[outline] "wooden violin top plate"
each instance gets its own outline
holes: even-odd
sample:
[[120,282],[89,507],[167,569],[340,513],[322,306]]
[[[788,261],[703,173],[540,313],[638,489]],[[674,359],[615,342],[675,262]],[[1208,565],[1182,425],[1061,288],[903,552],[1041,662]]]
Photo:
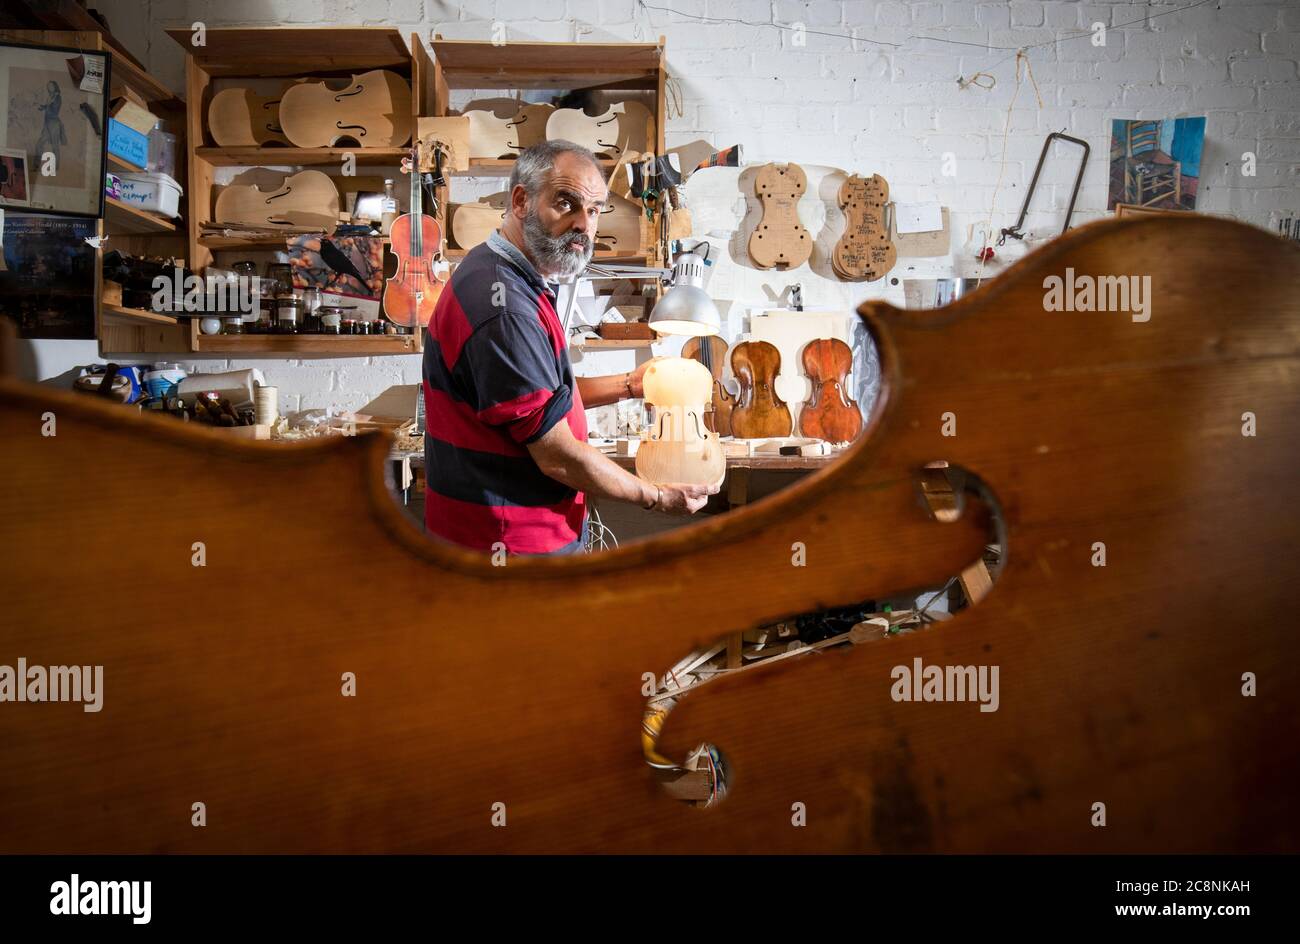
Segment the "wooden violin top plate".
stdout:
[[330,147],[345,139],[355,140],[361,148],[399,147],[409,143],[412,131],[411,89],[407,80],[391,70],[372,70],[352,78],[345,88],[336,88],[341,82],[303,82],[286,89],[280,105],[281,125],[287,138],[298,147]]
[[469,158],[496,160],[515,156],[518,150],[518,133],[511,118],[503,118],[491,111],[483,110],[472,110],[464,113],[464,117],[469,118]]
[[237,223],[249,226],[273,226],[318,227],[331,230],[338,223],[339,195],[333,180],[325,173],[313,170],[304,170],[288,176],[277,189],[263,189],[251,184],[226,186],[218,195],[214,209],[214,223]]
[[249,147],[273,144],[291,146],[292,142],[286,137],[280,124],[279,109],[284,91],[295,83],[286,83],[281,90],[273,94],[261,95],[248,88],[234,87],[224,89],[216,93],[209,104],[208,125],[213,140],[218,147]]

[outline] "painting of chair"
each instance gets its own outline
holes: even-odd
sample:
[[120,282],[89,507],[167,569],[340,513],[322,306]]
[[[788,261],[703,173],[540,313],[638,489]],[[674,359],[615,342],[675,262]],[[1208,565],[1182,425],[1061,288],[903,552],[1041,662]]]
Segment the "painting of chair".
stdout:
[[1123,167],[1125,203],[1145,207],[1169,199],[1172,207],[1178,207],[1181,197],[1181,163],[1159,149],[1161,134],[1161,122],[1157,121],[1128,121]]

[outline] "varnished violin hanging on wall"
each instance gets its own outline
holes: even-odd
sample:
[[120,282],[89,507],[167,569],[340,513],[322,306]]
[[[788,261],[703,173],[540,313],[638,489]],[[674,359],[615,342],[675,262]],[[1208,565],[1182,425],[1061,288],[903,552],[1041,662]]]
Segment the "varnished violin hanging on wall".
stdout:
[[[422,214],[422,188],[419,161],[420,148],[418,143],[402,163],[403,170],[410,174],[410,212],[395,219],[390,229],[391,251],[398,263],[395,275],[387,280],[383,301],[384,314],[393,322],[404,327],[424,327],[430,319],[439,296],[449,276],[440,258],[442,232],[435,218]],[[439,148],[435,153],[435,179],[440,178],[443,153]]]
[[801,435],[821,439],[834,443],[848,442],[856,438],[862,427],[861,408],[847,395],[847,378],[852,369],[852,353],[847,344],[836,338],[825,338],[812,341],[805,345],[802,355],[803,370],[812,385],[812,394],[800,411],[799,426]]
[[705,414],[705,422],[708,428],[722,436],[732,436],[731,414],[736,401],[723,384],[722,378],[728,344],[724,339],[716,335],[689,338],[682,347],[681,357],[699,362],[708,370],[712,379],[711,409]]
[[780,351],[767,341],[747,341],[739,344],[733,349],[731,357],[732,369],[740,384],[739,402],[731,412],[732,434],[738,438],[771,438],[790,436],[793,429],[793,420],[788,407],[776,392],[775,382],[780,370]]

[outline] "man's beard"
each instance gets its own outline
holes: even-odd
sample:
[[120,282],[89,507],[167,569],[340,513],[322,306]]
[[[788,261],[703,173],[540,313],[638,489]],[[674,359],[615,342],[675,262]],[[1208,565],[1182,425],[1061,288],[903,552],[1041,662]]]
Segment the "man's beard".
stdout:
[[[593,255],[593,244],[591,238],[585,234],[569,231],[559,236],[552,236],[546,231],[535,208],[529,208],[524,219],[523,232],[527,250],[539,272],[544,277],[563,278],[575,275],[586,267]],[[575,250],[568,245],[574,242],[582,243],[583,248]]]

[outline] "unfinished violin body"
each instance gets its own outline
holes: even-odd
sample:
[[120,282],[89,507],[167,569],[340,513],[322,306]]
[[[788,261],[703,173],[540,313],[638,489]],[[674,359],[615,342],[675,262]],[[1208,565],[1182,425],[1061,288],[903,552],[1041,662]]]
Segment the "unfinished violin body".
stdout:
[[723,384],[722,379],[728,345],[722,337],[712,336],[689,338],[683,345],[681,352],[683,358],[698,360],[709,371],[712,378],[712,388],[711,409],[704,415],[707,427],[721,436],[732,436],[731,415],[736,400]]
[[338,223],[339,195],[333,180],[325,173],[313,170],[303,170],[286,177],[277,188],[264,190],[253,184],[236,184],[225,187],[218,195],[214,209],[215,222],[261,227],[317,227],[330,230]]
[[[391,499],[382,479],[387,440],[376,433],[293,445],[242,441],[49,387],[0,380],[0,539],[11,551],[0,573],[0,666],[12,668],[0,693],[0,851],[7,853],[617,852],[1292,853],[1299,851],[1300,657],[1292,589],[1300,519],[1285,509],[1300,447],[1300,249],[1252,225],[1187,214],[1106,220],[1072,229],[945,309],[903,312],[877,302],[860,309],[880,351],[883,389],[864,435],[834,464],[770,498],[590,557],[512,558],[507,565],[424,537]],[[730,674],[691,693],[669,715],[656,750],[677,761],[704,740],[721,748],[734,774],[726,798],[707,812],[688,808],[659,791],[641,753],[642,673],[662,671],[705,643],[792,615],[942,584],[983,555],[991,512],[1000,506],[1006,565],[982,603],[925,629]],[[997,667],[998,710],[968,701],[895,698],[897,667]],[[1147,312],[1044,310],[1044,281],[1149,276]],[[33,666],[102,666],[99,711],[70,702],[13,702],[16,659]],[[950,524],[931,520],[918,496],[918,474],[939,458],[977,474],[983,485]],[[294,593],[283,563],[302,573],[383,575]],[[131,457],[84,488],[84,457],[100,455]],[[95,532],[139,534],[107,554],[84,537]],[[119,619],[106,631],[105,614],[179,614],[179,619]],[[158,470],[202,488],[159,488]],[[195,802],[206,804],[208,827],[191,825]],[[793,803],[807,810],[806,827],[791,828]],[[802,542],[808,566],[791,566],[793,543]],[[1096,802],[1107,805],[1107,827],[1092,826]]]
[[793,421],[789,408],[776,392],[775,382],[780,370],[780,351],[767,341],[746,341],[738,344],[732,349],[731,360],[732,370],[740,385],[738,401],[731,413],[732,434],[738,438],[753,438],[760,439],[789,436],[793,429]]
[[699,362],[682,358],[661,358],[652,362],[643,375],[645,399],[655,407],[655,420],[649,435],[639,444],[635,463],[638,476],[654,484],[687,483],[719,487],[725,478],[726,459],[717,434],[710,431],[704,421],[706,406],[711,394],[712,376]]
[[847,378],[852,369],[852,351],[844,342],[836,338],[815,339],[805,345],[802,354],[803,370],[812,385],[812,392],[807,402],[803,404],[799,417],[799,427],[801,435],[837,443],[848,442],[856,438],[861,429],[862,419],[859,405],[847,394]]
[[291,146],[292,142],[286,137],[280,124],[279,110],[284,90],[295,83],[287,83],[280,91],[271,95],[259,95],[251,89],[235,87],[224,89],[213,96],[208,112],[208,124],[212,138],[218,147],[247,147],[272,145]]
[[341,88],[331,88],[330,83],[305,81],[286,89],[281,99],[279,111],[284,134],[295,146],[304,148],[329,147],[354,140],[359,147],[400,147],[410,141],[413,123],[410,85],[402,76],[389,70],[373,70],[354,77]]

